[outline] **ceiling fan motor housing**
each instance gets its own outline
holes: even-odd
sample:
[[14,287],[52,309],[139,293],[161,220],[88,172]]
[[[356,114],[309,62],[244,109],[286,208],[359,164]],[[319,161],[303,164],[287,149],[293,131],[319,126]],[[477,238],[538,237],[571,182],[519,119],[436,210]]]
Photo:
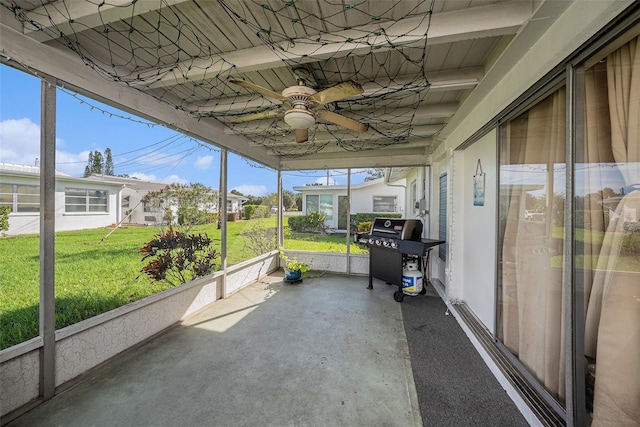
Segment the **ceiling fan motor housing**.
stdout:
[[315,118],[313,112],[309,110],[308,106],[309,102],[309,97],[316,93],[316,91],[305,86],[293,86],[287,88],[282,91],[282,95],[288,98],[292,108],[285,112],[284,121],[290,126],[295,129],[307,129],[315,124]]

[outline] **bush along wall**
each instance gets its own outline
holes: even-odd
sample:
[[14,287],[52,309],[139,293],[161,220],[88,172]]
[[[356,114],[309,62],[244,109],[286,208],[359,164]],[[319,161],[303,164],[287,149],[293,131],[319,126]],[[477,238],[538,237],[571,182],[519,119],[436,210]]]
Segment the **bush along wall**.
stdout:
[[299,216],[292,216],[288,218],[288,224],[290,231],[297,232],[308,232],[323,233],[326,229],[325,220],[326,216],[317,212],[312,212],[307,215]]
[[375,218],[402,218],[402,215],[398,213],[358,213],[350,215],[351,230],[355,230],[360,231],[360,223],[369,223],[368,228],[365,224],[363,227],[367,227],[365,231],[369,231],[373,222]]

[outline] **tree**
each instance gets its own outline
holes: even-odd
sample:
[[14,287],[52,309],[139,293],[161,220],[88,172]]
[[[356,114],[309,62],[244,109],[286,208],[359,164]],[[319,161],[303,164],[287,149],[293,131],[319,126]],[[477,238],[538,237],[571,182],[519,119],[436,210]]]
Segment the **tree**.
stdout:
[[246,195],[247,199],[248,199],[246,203],[248,204],[257,205],[261,205],[263,202],[263,197],[254,196],[250,195]]
[[[144,204],[162,208],[165,212],[164,223],[169,226],[177,220],[177,224],[185,229],[184,232],[188,232],[193,226],[212,222],[212,215],[218,200],[218,192],[210,188],[198,183],[187,185],[174,183],[168,185],[161,190],[147,193],[142,200]],[[220,211],[225,211],[223,206]]]
[[100,175],[104,174],[104,162],[103,155],[99,150],[95,150],[93,156],[93,163],[91,166],[91,170],[92,174],[95,174]]
[[112,154],[110,148],[106,148],[105,153],[105,154],[104,175],[114,176],[114,167],[113,163]]
[[91,175],[94,162],[94,158],[93,151],[90,151],[88,155],[88,162],[86,167],[85,168],[84,177],[88,177]]
[[[105,149],[105,157],[99,150],[91,151],[89,152],[87,165],[84,172],[84,178],[93,175],[114,175],[114,169],[112,156],[110,148]],[[106,155],[106,161],[104,160]]]
[[283,207],[284,207],[288,210],[290,210],[295,207],[295,194],[291,191],[287,190],[283,190],[282,198],[283,200]]
[[375,168],[373,169],[367,169],[367,177],[364,178],[364,181],[369,181],[384,177],[384,169],[382,168]]

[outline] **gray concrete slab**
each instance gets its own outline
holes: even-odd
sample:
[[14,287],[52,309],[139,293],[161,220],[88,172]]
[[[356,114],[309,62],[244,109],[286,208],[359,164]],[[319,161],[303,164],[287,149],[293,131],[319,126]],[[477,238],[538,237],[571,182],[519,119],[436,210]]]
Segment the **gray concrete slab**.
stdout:
[[248,287],[224,301],[220,301],[145,345],[128,352],[85,378],[77,384],[9,424],[13,426],[277,426],[299,425],[320,426],[419,426],[422,422],[415,389],[400,305],[390,296],[395,288],[382,285],[369,292],[365,289],[368,279],[328,275],[293,285],[282,283],[281,276],[275,275]]

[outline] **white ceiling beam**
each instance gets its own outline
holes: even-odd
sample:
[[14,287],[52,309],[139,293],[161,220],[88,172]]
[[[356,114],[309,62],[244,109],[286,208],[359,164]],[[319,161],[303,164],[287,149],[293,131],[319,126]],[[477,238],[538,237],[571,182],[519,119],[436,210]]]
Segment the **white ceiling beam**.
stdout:
[[285,157],[280,160],[280,170],[286,171],[291,170],[330,169],[363,168],[391,167],[396,166],[420,166],[427,165],[429,160],[426,147],[419,147],[416,149],[400,149],[397,147],[389,147],[374,151],[362,151],[351,153],[345,156],[346,151],[325,154],[319,153],[299,158],[289,158]]
[[[136,85],[150,88],[171,86],[183,83],[188,80],[201,81],[207,76],[222,74],[226,72],[238,73],[283,67],[283,57],[299,63],[315,62],[324,59],[366,54],[377,48],[379,52],[390,49],[389,40],[395,48],[424,42],[427,33],[426,45],[433,45],[482,38],[516,34],[520,27],[528,20],[532,13],[532,4],[528,1],[512,1],[436,14],[431,17],[420,16],[377,24],[364,26],[331,34],[321,34],[321,44],[315,39],[298,39],[281,43],[280,47],[258,46],[176,64],[160,69],[152,69],[140,72],[141,82]],[[370,34],[366,40],[362,40],[362,34]],[[276,51],[283,52],[279,56]],[[345,41],[353,39],[351,43]]]
[[[483,69],[477,66],[476,68],[458,69],[428,73],[427,78],[429,82],[429,91],[456,90],[471,89],[479,83],[483,75]],[[190,104],[185,107],[189,110],[196,111],[201,114],[250,110],[271,105],[279,105],[270,102],[267,97],[245,96],[231,97],[207,102],[200,105]],[[394,91],[425,84],[425,80],[415,82],[415,76],[402,76],[396,79],[382,79],[375,82],[360,83],[364,91],[359,97],[368,97],[374,95],[380,95]]]
[[120,20],[125,19],[184,2],[189,0],[148,0],[133,2],[129,0],[110,0],[100,4],[96,2],[73,0],[75,1],[64,1],[60,0],[49,3],[24,14],[28,22],[32,23],[23,28],[23,33],[38,41],[43,42],[53,39],[59,38],[61,34],[67,35],[93,28],[98,28]]
[[[346,143],[353,143],[357,142],[366,143],[373,147],[395,146],[398,147],[423,147],[430,146],[432,138],[434,134],[429,136],[419,137],[411,137],[404,141],[395,143],[391,143],[387,140],[383,138],[373,138],[369,140],[342,140]],[[301,143],[299,144],[292,140],[287,141],[277,142],[253,143],[257,147],[263,147],[280,149],[287,148],[291,148],[310,143]],[[323,149],[323,151],[340,151],[344,154],[345,150],[338,145],[336,139],[319,142],[315,139],[313,144],[322,145],[320,144],[328,143]]]
[[[389,143],[390,139],[383,136],[377,133],[371,132],[361,134],[346,131],[334,134],[327,132],[318,132],[314,135],[310,135],[310,139],[317,144],[323,144],[335,142],[339,140],[346,142],[361,143],[371,143],[375,144],[379,141],[385,143]],[[297,146],[302,145],[295,142],[295,137],[293,132],[282,136],[267,140],[253,143],[254,146],[278,147]],[[406,140],[416,140],[416,138],[422,138],[431,137],[443,128],[443,125],[429,125],[423,126],[412,127],[410,137]]]

